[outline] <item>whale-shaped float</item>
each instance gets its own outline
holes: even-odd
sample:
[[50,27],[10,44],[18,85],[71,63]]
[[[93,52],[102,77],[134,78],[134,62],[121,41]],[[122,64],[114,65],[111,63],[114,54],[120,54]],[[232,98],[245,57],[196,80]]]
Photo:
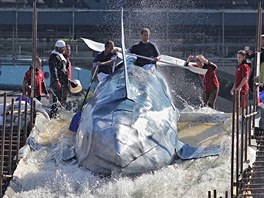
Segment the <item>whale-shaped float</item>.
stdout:
[[[134,65],[135,57],[129,57],[125,60],[127,64],[127,78],[124,74],[124,67],[112,74],[104,81],[99,84],[95,91],[94,95],[89,101],[83,110],[79,128],[76,135],[75,149],[76,155],[79,165],[85,167],[93,172],[108,175],[114,174],[129,175],[135,175],[161,168],[174,162],[176,158],[186,159],[190,159],[220,154],[219,147],[202,147],[196,148],[183,143],[178,139],[177,132],[177,122],[179,118],[179,113],[177,108],[173,105],[168,86],[163,75],[156,70],[152,71],[147,71],[140,67]],[[127,91],[130,93],[128,98]]]

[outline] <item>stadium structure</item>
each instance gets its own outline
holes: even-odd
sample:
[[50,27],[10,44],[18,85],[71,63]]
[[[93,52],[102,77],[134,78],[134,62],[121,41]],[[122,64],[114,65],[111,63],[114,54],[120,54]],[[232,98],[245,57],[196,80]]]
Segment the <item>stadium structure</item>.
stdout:
[[[120,12],[122,6],[124,8],[126,44],[127,48],[139,40],[141,27],[148,27],[151,31],[151,40],[157,43],[161,53],[184,59],[191,54],[203,54],[218,65],[220,71],[222,70],[221,76],[222,84],[229,84],[226,82],[231,82],[236,62],[235,57],[236,52],[248,45],[253,50],[255,49],[258,0],[163,0],[159,1],[143,0],[140,1],[126,0],[37,0],[37,54],[46,60],[53,49],[57,39],[63,39],[71,44],[72,48],[72,58],[73,64],[81,67],[90,68],[95,52],[89,50],[80,38],[82,37],[91,39],[103,43],[110,38],[120,47]],[[32,54],[32,4],[34,0],[0,0],[0,55],[0,65],[13,64],[19,64],[25,60],[30,59]]]

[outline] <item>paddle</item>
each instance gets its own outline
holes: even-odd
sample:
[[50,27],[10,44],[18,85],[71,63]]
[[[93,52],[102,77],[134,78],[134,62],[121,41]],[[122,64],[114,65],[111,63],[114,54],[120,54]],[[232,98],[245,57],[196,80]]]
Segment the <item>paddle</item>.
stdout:
[[83,107],[87,98],[89,92],[93,81],[97,72],[98,68],[98,65],[97,65],[92,77],[92,79],[89,85],[88,84],[88,88],[85,96],[80,109],[78,112],[76,112],[72,119],[70,124],[69,126],[69,130],[74,131],[72,132],[77,132],[77,130],[78,130],[81,117]]
[[88,88],[84,99],[80,109],[82,110],[83,107],[87,98],[88,94],[90,90],[91,86],[96,74],[97,74],[98,66],[100,65],[97,65],[92,77],[92,79],[88,86]]
[[[166,55],[161,55],[161,59],[158,64],[163,66],[167,65],[168,66],[176,66],[181,68],[190,70],[192,72],[199,74],[205,74],[207,71],[207,69],[204,69],[192,66],[193,63],[189,63],[189,65],[188,66],[184,66],[184,65],[186,61],[181,59]],[[102,43],[96,42],[92,40],[84,38],[81,38],[86,44],[89,48],[95,51],[97,51],[99,52],[104,50],[104,44]],[[118,57],[122,59],[122,55],[119,53],[118,52]],[[117,47],[118,50],[122,52],[121,48]],[[135,54],[133,55],[138,57],[141,55],[137,55]],[[150,57],[146,57],[142,56],[141,58],[148,58]],[[151,58],[150,60],[152,60]]]
[[[102,43],[96,42],[92,40],[84,38],[81,38],[89,48],[95,51],[100,52],[104,50],[105,48],[104,44]],[[121,52],[121,48],[117,48],[120,50]]]
[[[207,70],[208,69],[203,69],[198,67],[190,66],[192,65],[183,66],[176,63],[173,63],[170,58],[167,58],[170,56],[162,55],[160,59],[160,60],[157,61],[157,65],[164,66],[164,65],[175,66],[185,69],[187,69],[195,73],[202,74],[206,74]],[[145,59],[149,60],[154,61],[154,58],[144,56],[136,54],[128,54],[130,55]]]

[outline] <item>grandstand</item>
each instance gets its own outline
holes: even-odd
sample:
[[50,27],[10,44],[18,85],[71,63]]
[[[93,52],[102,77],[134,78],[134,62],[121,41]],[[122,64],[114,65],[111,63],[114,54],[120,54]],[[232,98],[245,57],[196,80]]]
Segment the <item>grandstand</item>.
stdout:
[[[214,60],[219,61],[221,65],[230,64],[234,63],[229,60],[234,58],[234,54],[245,46],[250,46],[253,50],[255,46],[256,18],[258,0],[192,0],[170,0],[156,1],[154,4],[152,0],[136,1],[120,0],[116,1],[112,0],[37,0],[38,15],[37,40],[37,48],[38,54],[42,57],[48,57],[50,52],[53,48],[55,42],[58,38],[62,38],[71,43],[73,51],[72,55],[74,60],[79,61],[88,65],[94,55],[78,38],[83,37],[90,38],[103,43],[107,39],[113,39],[119,46],[120,42],[120,7],[124,7],[125,11],[126,43],[128,47],[139,40],[139,30],[144,26],[151,28],[151,39],[157,43],[162,53],[176,56],[180,58],[185,58],[190,54],[194,54],[201,53]],[[0,38],[1,62],[6,62],[3,60],[16,60],[20,57],[26,57],[31,56],[32,31],[32,4],[33,0],[0,0]]]

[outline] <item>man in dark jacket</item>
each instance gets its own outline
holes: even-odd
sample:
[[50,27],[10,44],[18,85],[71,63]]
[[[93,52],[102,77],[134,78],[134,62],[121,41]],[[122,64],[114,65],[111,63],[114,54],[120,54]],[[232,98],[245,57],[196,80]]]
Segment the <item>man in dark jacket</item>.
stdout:
[[57,103],[57,99],[61,104],[63,106],[65,106],[69,92],[68,74],[67,67],[67,61],[63,55],[64,51],[65,53],[66,46],[65,42],[62,40],[58,40],[55,44],[55,48],[49,58],[49,62],[50,78],[50,86],[53,92],[53,103]]
[[160,53],[155,43],[154,43],[149,40],[150,34],[150,30],[147,28],[143,28],[140,33],[141,33],[141,40],[140,42],[133,45],[127,52],[151,58],[153,58],[153,61],[146,59],[138,57],[136,61],[135,60],[135,65],[142,67],[147,70],[151,70],[154,69],[157,61],[160,60]]
[[97,54],[94,60],[92,69],[91,71],[92,75],[90,81],[91,82],[95,79],[92,79],[93,75],[96,70],[97,66],[98,68],[98,72],[97,77],[99,81],[100,82],[104,81],[107,77],[108,76],[115,71],[115,64],[117,57],[116,52],[117,50],[114,45],[114,42],[110,40],[108,40],[105,44],[105,50]]

